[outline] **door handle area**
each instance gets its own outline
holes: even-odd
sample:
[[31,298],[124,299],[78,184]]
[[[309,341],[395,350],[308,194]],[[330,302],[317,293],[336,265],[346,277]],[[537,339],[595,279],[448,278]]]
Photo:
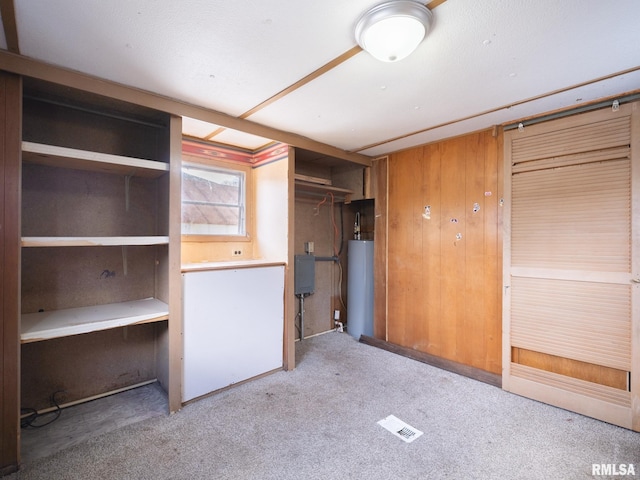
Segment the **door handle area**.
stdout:
[[640,284],[640,279],[634,278],[630,280],[632,281],[631,282],[636,284]]

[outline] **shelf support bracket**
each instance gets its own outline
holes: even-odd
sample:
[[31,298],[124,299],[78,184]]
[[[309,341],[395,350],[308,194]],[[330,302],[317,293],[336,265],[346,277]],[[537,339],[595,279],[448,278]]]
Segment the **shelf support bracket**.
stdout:
[[122,248],[122,253],[123,271],[123,275],[126,276],[127,276],[127,247],[128,246],[124,245],[120,248]]
[[125,206],[126,212],[129,212],[130,198],[130,187],[131,175],[126,175],[125,178]]

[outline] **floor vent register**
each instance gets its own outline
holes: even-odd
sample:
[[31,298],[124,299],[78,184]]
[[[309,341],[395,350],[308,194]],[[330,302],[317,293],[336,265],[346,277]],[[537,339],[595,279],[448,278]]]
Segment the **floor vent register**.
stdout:
[[381,426],[404,441],[408,443],[412,442],[423,434],[423,432],[405,423],[393,415],[389,415],[389,416],[377,422]]

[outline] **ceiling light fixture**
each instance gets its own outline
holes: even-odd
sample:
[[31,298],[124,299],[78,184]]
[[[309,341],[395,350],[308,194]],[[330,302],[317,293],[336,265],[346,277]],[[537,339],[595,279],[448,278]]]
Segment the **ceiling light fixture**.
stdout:
[[401,60],[411,54],[428,34],[433,14],[424,4],[411,0],[392,0],[375,6],[361,16],[357,23],[355,31],[356,40],[361,47],[379,60],[387,62],[393,62]]

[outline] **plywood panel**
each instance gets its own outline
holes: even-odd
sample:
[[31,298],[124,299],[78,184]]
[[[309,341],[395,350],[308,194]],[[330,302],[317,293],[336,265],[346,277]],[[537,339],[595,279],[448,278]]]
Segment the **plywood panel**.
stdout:
[[24,249],[22,253],[22,313],[29,313],[45,310],[52,310],[118,302],[153,297],[155,293],[155,282],[154,275],[156,254],[154,249],[164,247],[76,247],[34,248]]
[[21,407],[40,409],[52,406],[50,398],[56,392],[62,392],[55,397],[58,402],[66,403],[156,378],[155,357],[155,325],[146,324],[26,344],[22,346],[21,364],[22,368],[22,384]]
[[513,347],[512,352],[512,358],[515,363],[575,378],[627,391],[629,387],[628,382],[628,372],[623,370],[610,368],[599,365],[578,361],[525,349]]
[[[29,164],[25,164],[23,168],[22,197],[23,210],[22,227],[22,236],[108,236],[131,235],[156,235],[158,218],[157,185],[156,180],[137,177],[126,178],[125,176],[65,169]],[[162,232],[167,232],[166,226],[162,226]]]
[[[84,150],[151,160],[166,160],[166,141],[160,141],[166,134],[167,118],[155,118],[151,121],[144,120],[138,121],[133,114],[131,121],[125,119],[123,114],[109,116],[84,107],[76,108],[62,105],[65,100],[52,99],[59,104],[25,97],[24,108],[25,117],[23,139],[27,141],[73,148]],[[30,90],[27,95],[47,96]],[[117,105],[121,108],[132,108]],[[83,96],[78,92],[77,97]]]
[[[339,210],[340,206],[336,203],[332,208],[330,196],[326,201],[321,197],[317,199],[295,198],[295,254],[305,254],[304,242],[314,242],[315,257],[330,257],[334,255],[334,251],[339,249],[340,238],[336,238],[336,232],[333,221],[339,222]],[[338,268],[334,261],[315,261],[315,292],[304,299],[304,337],[328,331],[333,328],[333,317],[334,299],[338,291],[337,279]],[[299,299],[294,296],[295,311],[299,314]],[[299,332],[296,327],[296,338],[299,338]],[[299,317],[296,317],[296,325],[299,325]]]

